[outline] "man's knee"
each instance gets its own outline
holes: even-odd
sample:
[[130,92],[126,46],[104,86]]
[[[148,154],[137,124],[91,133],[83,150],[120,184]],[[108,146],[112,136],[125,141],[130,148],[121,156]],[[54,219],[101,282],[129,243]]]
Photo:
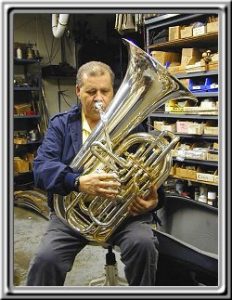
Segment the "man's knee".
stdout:
[[37,269],[44,268],[48,270],[52,268],[58,269],[62,269],[62,266],[59,259],[58,260],[57,254],[53,251],[49,250],[51,251],[42,251],[38,252],[33,261],[33,266],[36,266]]
[[145,231],[139,233],[134,232],[134,233],[127,237],[127,247],[129,247],[132,251],[139,252],[152,252],[154,251],[156,247],[156,243],[154,235],[150,233],[151,232],[145,230]]

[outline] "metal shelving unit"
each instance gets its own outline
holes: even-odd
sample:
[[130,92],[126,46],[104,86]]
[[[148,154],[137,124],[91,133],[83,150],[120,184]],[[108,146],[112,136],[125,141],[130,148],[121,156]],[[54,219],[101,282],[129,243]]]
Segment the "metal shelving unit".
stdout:
[[[40,144],[44,134],[40,130],[41,115],[40,112],[40,105],[42,97],[41,88],[41,68],[39,59],[20,59],[14,58],[14,77],[17,78],[20,74],[20,78],[24,78],[24,82],[14,82],[14,105],[19,106],[26,103],[30,104],[32,108],[31,109],[32,111],[27,114],[16,111],[14,106],[14,135],[21,134],[21,132],[28,134],[27,142],[19,143],[14,143],[14,160],[16,156],[21,159],[26,159],[27,155],[31,155],[36,152],[37,149]],[[24,168],[19,172],[14,168],[14,190],[30,188],[33,183],[33,175],[30,164],[29,170],[24,171]],[[30,140],[30,134],[33,131],[38,132],[38,139],[34,139]],[[30,76],[34,77],[33,78],[33,84],[29,84],[27,81]]]
[[[145,20],[145,29],[144,33],[145,47],[145,51],[149,53],[154,50],[176,52],[180,52],[183,47],[187,48],[192,47],[205,48],[212,47],[212,49],[217,49],[218,33],[213,33],[168,41],[162,36],[162,39],[157,40],[157,34],[163,30],[167,30],[169,26],[177,26],[186,25],[201,20],[207,20],[208,14],[166,14]],[[164,107],[160,107],[158,111],[152,112],[148,118],[148,126],[152,125],[154,120],[172,122],[175,120],[191,120],[197,122],[204,122],[202,121],[212,122],[218,125],[218,115],[210,114],[212,115],[206,114],[168,113],[164,111]],[[201,78],[214,77],[215,79],[218,75],[218,70],[210,70],[210,71],[175,74],[173,76],[179,79],[190,79],[194,82]],[[197,166],[205,168],[214,169],[218,169],[218,162],[214,161],[186,159],[180,162],[174,157],[172,162],[192,166]],[[218,142],[218,136],[210,135],[200,135],[196,134],[192,135],[188,134],[182,134],[176,133],[176,135],[180,136],[180,140],[189,141],[202,142],[206,141],[213,142]],[[195,91],[191,92],[201,101],[207,98],[212,98],[217,100],[219,92],[212,90],[204,91]],[[194,182],[197,184],[204,184],[212,186],[217,190],[217,183],[212,183],[195,180],[187,178],[178,178],[184,180]],[[148,131],[152,133],[152,126]],[[178,179],[175,175],[171,177]]]

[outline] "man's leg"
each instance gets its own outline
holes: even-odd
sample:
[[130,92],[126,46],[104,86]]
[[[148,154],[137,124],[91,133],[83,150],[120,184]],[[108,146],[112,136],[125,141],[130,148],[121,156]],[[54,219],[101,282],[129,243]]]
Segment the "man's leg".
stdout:
[[121,259],[125,266],[125,274],[129,285],[134,286],[154,286],[155,284],[156,275],[158,258],[158,249],[157,251],[158,241],[156,237],[155,237],[150,225],[144,222],[144,218],[137,217],[133,218],[130,218],[129,222],[124,222],[116,232],[110,240],[116,245],[120,246],[121,252]]
[[67,272],[71,270],[76,254],[80,252],[88,242],[83,237],[63,223],[55,214],[51,214],[48,228],[41,241],[38,251],[35,256],[30,266],[28,274],[27,281],[26,285],[31,286],[62,286],[65,280]]

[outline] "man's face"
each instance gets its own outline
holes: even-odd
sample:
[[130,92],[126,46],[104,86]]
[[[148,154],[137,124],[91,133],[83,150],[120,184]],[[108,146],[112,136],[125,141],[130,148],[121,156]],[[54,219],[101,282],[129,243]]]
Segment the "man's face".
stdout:
[[102,101],[102,106],[103,104],[104,109],[108,106],[111,101],[113,97],[113,88],[110,75],[107,73],[97,76],[88,76],[84,74],[82,87],[76,86],[76,93],[79,98],[81,102],[83,111],[87,119],[91,119],[93,121],[99,121],[100,116],[94,105],[98,99],[99,100]]

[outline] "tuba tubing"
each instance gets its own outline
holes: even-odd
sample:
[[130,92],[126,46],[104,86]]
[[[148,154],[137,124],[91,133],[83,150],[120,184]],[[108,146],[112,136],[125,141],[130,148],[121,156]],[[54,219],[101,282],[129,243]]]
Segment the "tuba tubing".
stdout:
[[[170,152],[179,140],[172,132],[157,132],[153,134],[142,133],[129,137],[132,130],[167,101],[172,99],[197,101],[196,97],[176,78],[170,74],[159,62],[129,40],[123,39],[128,51],[128,67],[123,80],[118,90],[104,114],[104,120],[100,120],[98,124],[69,165],[75,171],[84,170],[83,175],[98,171],[117,172],[120,178],[127,178],[119,197],[114,202],[100,197],[94,197],[86,194],[73,192],[66,196],[54,195],[54,208],[58,217],[74,229],[81,233],[88,239],[92,241],[105,242],[122,221],[127,217],[127,207],[136,195],[145,195],[153,182],[159,187],[169,175],[172,163]],[[104,147],[105,143],[105,126],[112,145],[113,153],[109,153]],[[128,153],[128,148],[131,143],[139,146],[135,155]],[[133,165],[139,165],[138,169],[134,170]],[[133,178],[137,178],[137,182],[133,182]],[[123,157],[126,152],[128,157]],[[142,182],[141,187],[137,183]],[[118,169],[114,170],[115,164]],[[145,153],[145,157],[140,155]]]

